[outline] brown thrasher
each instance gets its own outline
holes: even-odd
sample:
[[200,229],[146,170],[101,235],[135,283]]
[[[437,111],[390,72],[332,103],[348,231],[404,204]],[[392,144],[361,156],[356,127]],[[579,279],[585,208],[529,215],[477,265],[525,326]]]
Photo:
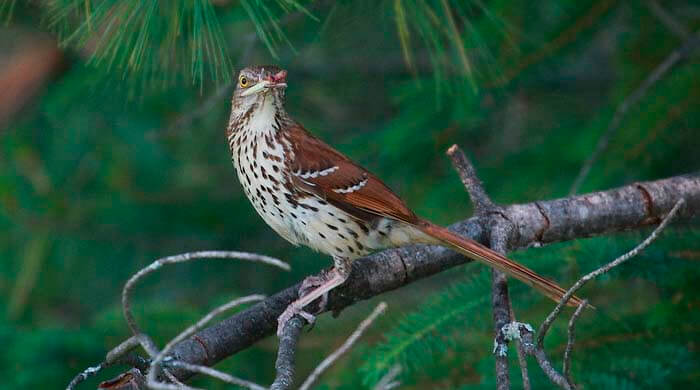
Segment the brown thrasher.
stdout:
[[[506,273],[534,287],[548,297],[559,301],[565,292],[560,286],[529,269],[470,239],[462,237],[417,216],[378,178],[333,148],[309,133],[304,127],[289,116],[284,107],[287,72],[275,66],[256,66],[242,69],[232,100],[232,109],[227,130],[227,137],[235,170],[247,196],[258,213],[271,228],[294,245],[302,244],[331,256],[335,267],[322,277],[310,277],[305,279],[297,301],[293,302],[278,319],[278,335],[292,315],[300,314],[311,321],[314,317],[303,311],[304,307],[320,297],[324,300],[330,290],[342,284],[349,277],[351,261],[380,249],[419,243],[445,246]],[[581,301],[576,297],[571,297],[569,304],[576,307]]]

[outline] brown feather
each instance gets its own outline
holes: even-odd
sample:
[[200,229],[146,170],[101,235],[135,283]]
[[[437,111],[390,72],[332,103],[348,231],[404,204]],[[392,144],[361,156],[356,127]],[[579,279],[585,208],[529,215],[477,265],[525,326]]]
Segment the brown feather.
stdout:
[[[528,268],[518,263],[513,261],[473,240],[458,235],[441,226],[435,225],[427,221],[422,221],[416,226],[423,232],[437,239],[469,257],[507,274],[533,287],[556,302],[559,302],[566,292],[565,290],[554,282],[541,276]],[[576,296],[572,296],[567,302],[567,306],[572,306],[576,307],[580,305],[582,300]]]
[[[378,216],[386,217],[412,225],[431,237],[469,257],[508,274],[535,288],[548,297],[558,302],[566,291],[554,282],[539,275],[533,271],[472,240],[457,235],[444,228],[418,218],[397,195],[392,192],[382,181],[338,151],[312,135],[300,125],[296,124],[285,129],[285,134],[289,139],[293,160],[288,161],[290,171],[298,173],[292,177],[292,182],[297,189],[325,200],[359,219],[364,220]],[[366,180],[365,184],[356,190],[344,194],[333,190],[350,188]],[[566,304],[570,306],[578,306],[582,301],[574,295]],[[328,170],[334,167],[338,167],[328,174],[311,177],[310,173]],[[302,177],[305,172],[307,177]]]
[[[290,141],[294,159],[289,163],[289,167],[292,172],[319,172],[335,167],[339,168],[328,175],[308,178],[293,177],[293,182],[297,188],[326,200],[354,215],[350,210],[356,209],[363,212],[390,218],[413,224],[417,221],[417,217],[404,203],[399,197],[395,194],[378,178],[333,148],[311,134],[299,125],[288,127],[285,132]],[[340,193],[333,190],[346,189],[364,181],[367,182],[358,190],[346,193]]]

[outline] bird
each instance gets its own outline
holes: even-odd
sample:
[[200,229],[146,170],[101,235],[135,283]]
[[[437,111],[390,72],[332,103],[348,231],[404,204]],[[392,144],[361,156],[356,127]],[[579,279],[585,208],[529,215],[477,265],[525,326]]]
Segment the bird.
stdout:
[[[287,80],[287,71],[273,65],[246,67],[239,72],[226,134],[233,165],[246,196],[262,219],[279,235],[294,245],[303,245],[330,256],[333,261],[333,268],[319,276],[308,277],[302,282],[298,299],[290,304],[278,318],[278,336],[282,332],[285,323],[298,313],[311,322],[314,316],[303,309],[319,298],[323,306],[327,300],[328,292],[345,282],[350,273],[352,261],[375,251],[412,244],[430,244],[444,246],[505,273],[531,286],[553,300],[559,301],[566,291],[554,282],[475,241],[461,236],[418,216],[379,178],[312,134],[289,115],[285,108]],[[568,302],[568,306],[578,306],[582,301],[574,295]]]

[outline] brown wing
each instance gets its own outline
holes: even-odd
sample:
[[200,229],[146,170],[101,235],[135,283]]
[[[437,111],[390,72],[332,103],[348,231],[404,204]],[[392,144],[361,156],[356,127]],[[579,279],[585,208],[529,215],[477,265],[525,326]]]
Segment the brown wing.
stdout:
[[289,138],[294,159],[288,159],[288,166],[292,173],[292,180],[296,188],[319,197],[359,218],[365,218],[366,213],[388,217],[410,223],[415,223],[417,218],[398,196],[391,191],[381,180],[333,148],[314,136],[298,124],[285,129],[285,135]]

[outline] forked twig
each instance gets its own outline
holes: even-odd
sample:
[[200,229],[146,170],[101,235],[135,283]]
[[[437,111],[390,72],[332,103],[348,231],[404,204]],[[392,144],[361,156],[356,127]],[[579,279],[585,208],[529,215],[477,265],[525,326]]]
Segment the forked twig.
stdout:
[[589,306],[586,300],[576,310],[569,322],[568,331],[568,340],[564,357],[563,375],[556,371],[545,355],[543,344],[544,339],[553,322],[560,313],[566,303],[584,284],[600,275],[605,273],[616,267],[637,255],[652,243],[671,221],[685,202],[684,198],[680,198],[669,212],[649,236],[634,248],[611,262],[602,266],[579,279],[566,293],[551,313],[547,317],[538,330],[536,344],[532,347],[531,352],[546,375],[556,384],[565,389],[573,389],[575,385],[570,374],[570,360],[573,349],[575,324],[581,314],[584,307]]
[[[276,258],[247,252],[229,251],[201,251],[176,255],[158,259],[132,276],[124,286],[122,296],[122,306],[125,318],[133,335],[108,352],[104,362],[94,367],[89,367],[74,377],[66,389],[71,390],[78,384],[97,373],[105,367],[120,363],[127,363],[144,371],[150,367],[147,384],[150,388],[167,389],[192,389],[182,383],[164,367],[163,371],[172,384],[158,382],[156,378],[160,367],[173,347],[177,344],[203,328],[212,319],[221,313],[243,303],[258,301],[266,298],[261,295],[253,295],[237,299],[218,307],[170,341],[160,352],[149,336],[141,332],[133,317],[130,304],[130,294],[134,286],[147,275],[159,269],[164,265],[180,263],[192,260],[208,258],[231,259],[259,262],[289,270],[289,265]],[[256,390],[260,390],[264,388],[251,382],[243,380],[207,367],[169,361],[169,365],[210,375],[230,383]],[[129,352],[137,346],[141,346],[151,359],[150,363],[149,361]]]
[[652,243],[671,221],[685,202],[681,197],[669,212],[649,236],[634,248],[623,255],[591,272],[580,279],[571,287],[541,325],[537,333],[537,341],[533,342],[534,331],[530,325],[516,322],[509,323],[502,327],[494,342],[494,352],[498,355],[505,356],[507,349],[506,342],[515,339],[519,340],[525,352],[535,357],[541,369],[553,383],[564,389],[575,389],[575,384],[570,374],[571,358],[575,340],[575,326],[584,308],[589,306],[586,299],[578,307],[570,319],[568,326],[568,339],[564,356],[563,369],[563,375],[556,370],[548,359],[544,350],[543,343],[545,337],[553,322],[560,313],[567,301],[588,281],[610,270],[637,255]]
[[589,281],[619,265],[634,257],[651,244],[666,227],[674,217],[678,211],[685,202],[683,198],[678,200],[670,211],[648,237],[630,251],[612,261],[582,277],[568,290],[554,309],[548,316],[539,328],[537,336],[537,345],[541,348],[545,336],[554,321],[570,298],[584,285]]

